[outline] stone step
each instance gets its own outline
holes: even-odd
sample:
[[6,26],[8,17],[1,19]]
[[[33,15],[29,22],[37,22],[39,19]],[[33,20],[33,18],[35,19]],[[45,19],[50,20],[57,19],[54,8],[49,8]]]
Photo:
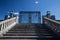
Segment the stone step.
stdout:
[[[11,32],[38,32],[36,31],[8,31]],[[42,33],[44,32],[45,33],[49,33],[46,31],[38,31]]]
[[36,33],[8,33],[3,35],[7,36],[5,35],[10,36],[15,36],[13,35],[17,36],[20,35],[18,36],[23,35],[36,35]]
[[[16,31],[27,30],[32,30],[30,31],[39,30],[37,29],[12,29],[8,31]],[[51,30],[43,29],[38,29],[41,31],[49,31]]]
[[41,30],[38,32],[43,33],[47,33],[54,34],[54,32],[50,30],[46,30],[42,31]]
[[[10,31],[6,33],[36,33],[36,34],[40,32],[38,32],[32,31]],[[51,34],[48,32],[41,32],[39,33],[42,34]]]
[[14,27],[5,34],[2,34],[4,35],[0,37],[0,39],[45,39],[43,40],[48,39],[55,39],[55,35],[50,32],[51,31],[46,28],[41,26],[37,27],[39,26],[30,26],[32,27],[29,26],[25,27],[27,26],[23,27],[21,26],[17,26],[15,27]]
[[32,30],[32,31],[36,29],[11,29],[11,30],[8,31],[14,31],[15,30],[15,31],[26,30]]
[[14,27],[11,29],[31,29],[36,27]]
[[51,39],[55,37],[52,36],[4,36],[0,37],[0,39]]
[[34,38],[38,38],[38,36],[1,36],[0,39],[29,39]]
[[6,32],[9,33],[35,33],[35,31],[8,31],[10,32]]
[[[11,28],[15,30],[16,29],[38,29],[36,28]],[[48,29],[46,28],[38,28],[41,29]]]
[[34,36],[36,35],[39,36],[53,36],[53,34],[41,33],[40,34],[36,33],[6,33],[8,34],[4,34],[4,36],[23,36],[21,35],[26,36],[27,35],[28,36],[32,36],[30,35]]
[[38,40],[36,39],[0,39],[1,40]]

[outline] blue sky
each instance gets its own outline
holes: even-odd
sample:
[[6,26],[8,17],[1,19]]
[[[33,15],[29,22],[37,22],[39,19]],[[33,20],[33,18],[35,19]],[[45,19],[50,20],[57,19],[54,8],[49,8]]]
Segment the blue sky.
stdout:
[[[46,11],[51,11],[51,15],[55,15],[56,17],[56,19],[60,19],[59,15],[60,17],[60,0],[0,0],[0,19],[4,19],[4,15],[10,14],[7,12],[14,10],[14,12],[25,11],[41,11],[41,15],[45,15],[46,13]],[[37,4],[34,2],[36,1],[40,2]]]

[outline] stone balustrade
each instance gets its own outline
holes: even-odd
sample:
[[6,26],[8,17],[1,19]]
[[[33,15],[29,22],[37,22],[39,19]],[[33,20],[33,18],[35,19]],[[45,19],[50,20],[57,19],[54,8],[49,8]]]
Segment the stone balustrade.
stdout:
[[13,17],[13,18],[8,19],[0,22],[0,35],[2,35],[6,33],[7,31],[8,33],[8,29],[9,30],[17,24],[17,17]]
[[44,20],[43,21],[45,25],[56,33],[60,35],[60,22],[57,21],[49,18],[47,17],[43,17]]

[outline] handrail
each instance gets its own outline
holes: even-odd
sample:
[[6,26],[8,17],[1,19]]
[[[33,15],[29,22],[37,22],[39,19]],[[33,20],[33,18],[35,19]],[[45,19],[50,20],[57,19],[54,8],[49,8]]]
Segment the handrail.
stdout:
[[0,22],[0,27],[1,31],[0,29],[0,35],[4,34],[14,26],[17,24],[17,17],[13,17],[13,18],[8,19]]
[[43,17],[44,24],[49,28],[55,32],[56,34],[60,35],[60,22],[49,18],[47,17]]
[[0,22],[1,25],[3,23],[9,21],[16,18],[16,17],[12,18],[11,18]]
[[55,23],[60,24],[60,22],[54,20],[46,17],[43,17],[46,19],[50,21]]

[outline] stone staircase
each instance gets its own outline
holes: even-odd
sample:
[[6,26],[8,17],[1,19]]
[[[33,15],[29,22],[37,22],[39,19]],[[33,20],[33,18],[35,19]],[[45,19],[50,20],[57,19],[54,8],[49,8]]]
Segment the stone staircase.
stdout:
[[23,25],[17,25],[10,30],[5,34],[4,33],[2,37],[0,37],[0,39],[6,39],[9,40],[7,39],[15,40],[13,39],[18,40],[16,39],[23,40],[57,40],[57,35],[55,34],[50,30],[46,27],[41,25],[35,25],[37,24],[33,25],[27,25],[21,26]]

